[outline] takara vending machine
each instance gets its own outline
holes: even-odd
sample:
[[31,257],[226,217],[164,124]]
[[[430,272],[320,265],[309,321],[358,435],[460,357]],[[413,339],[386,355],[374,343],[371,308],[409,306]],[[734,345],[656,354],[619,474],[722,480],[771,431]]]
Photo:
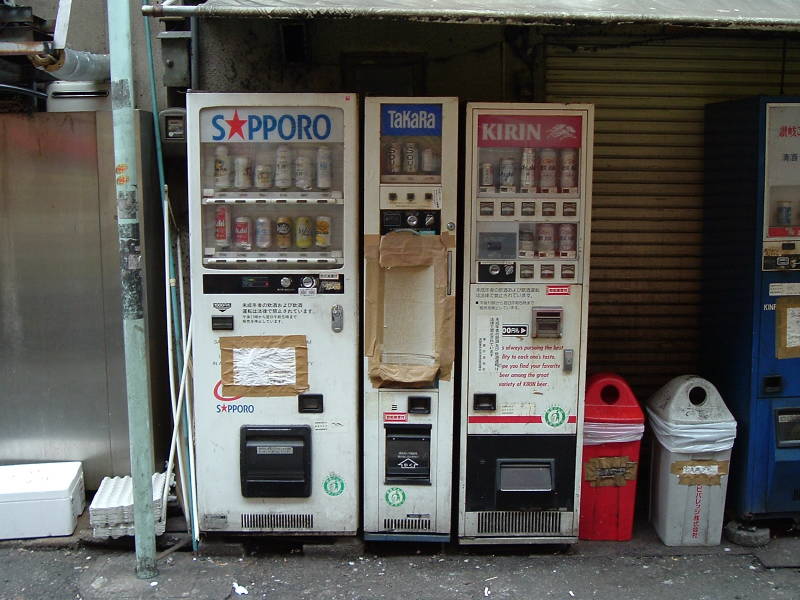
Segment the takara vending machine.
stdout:
[[585,384],[593,113],[593,106],[550,104],[468,104],[466,123],[465,243],[459,511],[459,542],[469,544],[506,543],[570,543],[577,540],[583,395]]
[[743,519],[787,517],[800,520],[800,97],[759,97],[707,105],[705,135],[704,276],[702,350],[702,373],[716,385],[738,424],[730,469],[728,508],[732,514]]
[[366,540],[449,541],[451,525],[453,422],[453,376],[455,300],[455,236],[457,205],[458,105],[457,98],[368,98],[365,110],[364,237],[365,258],[364,367],[364,536]]
[[352,94],[213,94],[188,94],[189,185],[192,310],[194,345],[194,413],[199,519],[203,531],[252,532],[276,534],[355,534],[358,524],[358,276],[357,97]]

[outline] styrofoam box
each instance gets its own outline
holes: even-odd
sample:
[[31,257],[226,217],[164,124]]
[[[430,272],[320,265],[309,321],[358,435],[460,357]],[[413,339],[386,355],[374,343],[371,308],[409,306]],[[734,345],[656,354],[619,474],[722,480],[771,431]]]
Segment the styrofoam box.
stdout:
[[85,493],[81,461],[0,466],[0,539],[9,539],[71,535],[75,529],[78,515],[83,512],[85,505]]

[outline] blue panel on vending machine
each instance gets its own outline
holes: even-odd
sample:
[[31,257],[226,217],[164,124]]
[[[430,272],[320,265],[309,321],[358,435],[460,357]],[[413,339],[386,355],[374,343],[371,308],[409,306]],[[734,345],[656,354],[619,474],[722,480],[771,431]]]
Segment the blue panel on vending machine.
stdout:
[[705,141],[704,270],[701,373],[716,385],[739,424],[732,462],[727,506],[736,517],[800,516],[800,97],[760,97],[708,105],[706,109]]

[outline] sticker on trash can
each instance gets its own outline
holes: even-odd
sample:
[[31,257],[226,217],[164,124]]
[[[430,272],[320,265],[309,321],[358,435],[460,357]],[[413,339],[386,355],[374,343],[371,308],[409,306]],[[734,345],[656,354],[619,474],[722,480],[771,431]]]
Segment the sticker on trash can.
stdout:
[[584,479],[589,482],[592,487],[605,487],[609,486],[624,487],[628,482],[636,479],[638,467],[638,463],[630,460],[628,456],[619,456],[615,457],[599,457],[588,459],[584,465]]
[[670,469],[671,473],[678,476],[678,483],[681,485],[721,485],[721,477],[729,474],[729,461],[699,460],[693,461],[678,461],[671,464]]

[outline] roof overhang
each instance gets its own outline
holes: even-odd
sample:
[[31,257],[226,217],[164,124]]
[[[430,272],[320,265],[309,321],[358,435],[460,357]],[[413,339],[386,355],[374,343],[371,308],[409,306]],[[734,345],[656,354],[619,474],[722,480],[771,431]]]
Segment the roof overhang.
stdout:
[[800,2],[796,0],[486,0],[209,0],[193,6],[179,5],[170,0],[163,3],[143,6],[143,14],[153,16],[176,16],[298,19],[345,19],[358,18],[391,19],[472,24],[515,24],[520,25],[581,23],[592,24],[668,24],[687,26],[738,29],[785,30],[800,31]]

